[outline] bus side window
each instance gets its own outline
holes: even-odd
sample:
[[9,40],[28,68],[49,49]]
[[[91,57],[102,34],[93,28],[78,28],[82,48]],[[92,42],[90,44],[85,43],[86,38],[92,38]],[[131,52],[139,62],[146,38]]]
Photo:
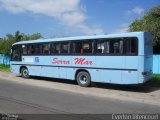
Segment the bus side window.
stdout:
[[50,54],[50,44],[43,44],[42,47],[43,45],[42,50],[42,54],[46,55]]
[[50,50],[51,54],[54,54],[55,52],[55,46],[53,42],[51,45],[51,49]]
[[41,45],[39,44],[35,44],[34,47],[34,54],[38,55],[42,53],[41,49]]
[[123,54],[123,40],[119,39],[120,40],[110,40],[110,54]]
[[83,51],[83,55],[84,54],[92,53],[92,47],[93,49],[92,45],[92,41],[87,41],[89,42],[84,42],[82,46]]
[[58,43],[52,43],[51,46],[51,54],[59,54],[60,52],[60,44]]
[[73,45],[74,48],[72,49],[74,50],[73,53],[81,54],[85,54],[92,53],[93,49],[91,48],[93,48],[92,45],[92,41],[88,41],[82,42],[84,41],[77,41],[79,42],[74,42]]
[[126,40],[126,54],[134,55],[138,54],[138,40],[135,38],[129,38],[127,39]]
[[29,55],[33,55],[34,53],[34,49],[33,45],[29,45],[28,49],[28,53]]
[[74,42],[73,45],[73,53],[82,54],[83,52],[82,45],[82,41],[78,41],[80,42]]
[[31,55],[37,55],[41,54],[41,45],[39,44],[30,44],[28,48],[28,54]]
[[23,55],[27,55],[27,45],[22,45],[22,53]]
[[104,53],[104,49],[105,43],[104,41],[97,41],[96,44],[96,51],[94,51],[98,54],[103,54]]
[[69,43],[68,42],[66,43],[61,43],[61,47],[60,52],[61,54],[65,54],[69,53]]

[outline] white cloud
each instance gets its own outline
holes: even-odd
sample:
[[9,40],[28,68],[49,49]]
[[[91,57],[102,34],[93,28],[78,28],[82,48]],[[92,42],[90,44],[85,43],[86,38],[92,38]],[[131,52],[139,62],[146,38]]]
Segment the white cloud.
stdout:
[[85,14],[86,8],[80,4],[80,0],[0,0],[1,7],[6,10],[14,14],[22,13],[26,12],[30,12],[36,14],[41,14],[52,17],[57,20],[62,24],[68,27],[72,28],[76,29],[75,28],[81,32],[88,34],[95,34],[95,32],[100,32],[104,31],[100,28],[91,28],[85,25],[85,22],[87,18],[87,15]]
[[111,32],[116,34],[117,33],[124,33],[128,32],[129,28],[129,23],[125,23],[121,24],[115,31]]
[[80,29],[86,33],[88,33],[90,35],[96,34],[103,33],[103,29],[102,31],[101,27],[97,26],[94,26],[90,28],[89,27],[84,25],[77,26],[80,28]]
[[129,16],[130,15],[135,14],[140,15],[144,14],[144,11],[146,11],[142,8],[138,6],[136,6],[136,7],[131,10],[130,10],[127,12]]

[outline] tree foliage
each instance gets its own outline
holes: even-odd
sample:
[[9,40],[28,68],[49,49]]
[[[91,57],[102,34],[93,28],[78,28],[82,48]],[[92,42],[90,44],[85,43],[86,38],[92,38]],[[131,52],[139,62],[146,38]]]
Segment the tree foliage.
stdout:
[[2,38],[0,38],[0,54],[9,55],[10,54],[10,50],[12,46],[13,43],[22,41],[31,40],[35,40],[43,37],[42,36],[40,33],[37,33],[30,35],[19,32],[21,31],[16,31],[14,35],[12,34],[7,34],[6,37]]
[[153,37],[153,41],[154,53],[156,54],[160,53],[160,5],[158,5],[154,7],[149,10],[142,18],[138,19],[137,19],[131,23],[130,27],[129,25],[129,29],[131,32],[138,31],[142,31],[151,32]]

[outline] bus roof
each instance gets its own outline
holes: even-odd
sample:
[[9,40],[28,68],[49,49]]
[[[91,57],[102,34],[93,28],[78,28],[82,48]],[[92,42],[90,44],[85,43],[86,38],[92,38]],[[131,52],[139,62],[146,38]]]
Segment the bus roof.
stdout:
[[22,44],[37,43],[49,42],[58,41],[64,41],[79,40],[83,40],[88,39],[86,40],[93,39],[109,38],[122,37],[138,37],[136,36],[144,34],[144,32],[130,32],[128,33],[114,34],[98,35],[84,36],[69,37],[58,38],[54,38],[42,39],[35,40],[25,41],[18,42],[13,44],[14,45],[18,44]]

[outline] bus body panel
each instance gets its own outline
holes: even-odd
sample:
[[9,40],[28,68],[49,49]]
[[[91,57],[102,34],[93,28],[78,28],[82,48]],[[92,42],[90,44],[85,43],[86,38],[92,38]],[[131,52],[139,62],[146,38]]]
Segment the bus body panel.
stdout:
[[[138,73],[139,77],[139,83],[144,83],[145,81],[145,77],[142,73],[144,72],[144,56],[139,56],[139,75]],[[148,79],[147,78],[147,80],[148,80]]]
[[125,62],[125,67],[123,67],[127,70],[123,70],[122,73],[122,83],[125,84],[134,84],[138,83],[138,67],[139,61],[138,60],[138,56],[125,56],[125,60],[124,64]]
[[14,64],[18,64],[15,62],[11,62],[11,66],[10,69],[12,73],[20,74],[18,73],[20,73],[19,69],[20,71],[20,65],[12,65]]
[[[97,69],[99,78],[95,81],[100,82],[98,81],[102,82],[115,83],[121,83],[122,81],[122,70],[124,69],[125,57],[123,56],[100,56],[96,57],[96,68],[98,68],[100,69]],[[102,67],[99,67],[100,66]]]

